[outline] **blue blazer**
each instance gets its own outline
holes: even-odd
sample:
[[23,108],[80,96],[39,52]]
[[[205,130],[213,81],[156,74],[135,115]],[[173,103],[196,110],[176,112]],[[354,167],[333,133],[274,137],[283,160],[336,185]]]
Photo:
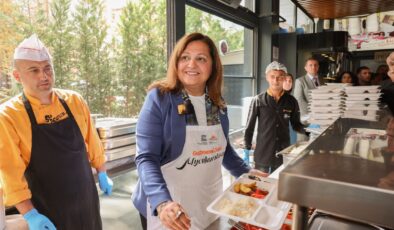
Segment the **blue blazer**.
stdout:
[[[172,161],[181,155],[185,141],[186,131],[186,122],[185,115],[178,114],[178,105],[183,104],[183,100],[181,94],[169,93],[161,94],[158,89],[152,89],[148,94],[139,115],[136,130],[136,153],[137,155],[135,160],[139,175],[139,179],[135,190],[132,195],[132,199],[135,206],[143,216],[147,216],[147,198],[151,206],[152,215],[157,215],[156,208],[159,204],[167,200],[172,200],[163,177],[160,167],[165,164]],[[220,112],[220,117],[222,128],[228,143],[224,154],[223,165],[233,176],[238,177],[244,173],[248,172],[250,168],[236,153],[228,141],[229,123],[227,111]]]

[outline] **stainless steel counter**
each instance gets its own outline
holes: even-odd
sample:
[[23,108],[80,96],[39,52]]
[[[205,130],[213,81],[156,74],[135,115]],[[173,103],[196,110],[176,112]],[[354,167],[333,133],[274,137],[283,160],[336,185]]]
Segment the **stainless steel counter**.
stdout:
[[[346,136],[350,127],[386,130],[387,122],[371,122],[354,119],[339,119],[306,148],[299,157],[292,161],[280,174],[278,199],[297,204],[295,218],[295,222],[304,222],[299,225],[295,224],[300,229],[306,228],[306,219],[303,215],[306,207],[314,207],[329,213],[365,223],[371,223],[385,227],[394,228],[394,186],[388,187],[381,184],[381,180],[388,179],[394,181],[394,167],[394,152],[387,152],[387,148],[378,149],[377,154],[381,154],[379,162],[354,154],[343,154]],[[360,143],[357,148],[362,148]]]

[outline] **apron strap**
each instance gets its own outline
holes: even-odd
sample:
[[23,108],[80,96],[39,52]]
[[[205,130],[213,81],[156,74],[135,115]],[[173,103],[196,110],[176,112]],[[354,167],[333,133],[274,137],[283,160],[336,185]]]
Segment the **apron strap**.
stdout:
[[[31,105],[24,93],[23,91],[22,96],[22,100],[29,116],[30,121],[34,127],[38,125]],[[54,92],[52,93],[55,93],[65,110],[69,118],[75,121],[74,117],[66,102],[65,103],[64,99]]]
[[66,113],[69,115],[67,116],[73,120],[75,120],[73,115],[67,104],[64,100],[64,99],[60,97],[60,96],[56,94],[57,95],[59,100],[63,106],[66,111]]
[[29,116],[30,121],[32,125],[33,126],[37,126],[37,122],[33,111],[30,103],[24,93],[23,91],[22,96],[22,100],[26,110]]

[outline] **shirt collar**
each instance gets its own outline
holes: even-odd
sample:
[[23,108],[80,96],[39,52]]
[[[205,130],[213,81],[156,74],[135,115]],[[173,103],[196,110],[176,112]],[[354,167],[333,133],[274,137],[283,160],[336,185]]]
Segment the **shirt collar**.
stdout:
[[307,72],[307,76],[312,80],[315,78],[318,78],[318,76],[319,75],[313,76],[308,73]]
[[[272,97],[273,97],[273,94],[271,90],[270,89],[269,87],[267,90],[267,94]],[[280,92],[279,98],[281,98],[284,94],[285,93],[283,89],[282,88],[281,94]]]
[[[30,104],[39,106],[42,105],[40,100],[39,99],[32,96],[26,93],[25,94],[26,98],[27,98],[30,103]],[[56,99],[56,95],[55,95],[54,91],[52,91],[51,100],[51,104],[54,103],[55,99]]]

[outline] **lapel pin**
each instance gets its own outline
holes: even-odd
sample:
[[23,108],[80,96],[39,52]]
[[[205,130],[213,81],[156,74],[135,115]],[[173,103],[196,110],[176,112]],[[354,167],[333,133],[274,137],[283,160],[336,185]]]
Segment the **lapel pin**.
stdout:
[[183,115],[186,114],[186,106],[183,104],[179,104],[177,108],[178,109],[178,113],[179,115]]

